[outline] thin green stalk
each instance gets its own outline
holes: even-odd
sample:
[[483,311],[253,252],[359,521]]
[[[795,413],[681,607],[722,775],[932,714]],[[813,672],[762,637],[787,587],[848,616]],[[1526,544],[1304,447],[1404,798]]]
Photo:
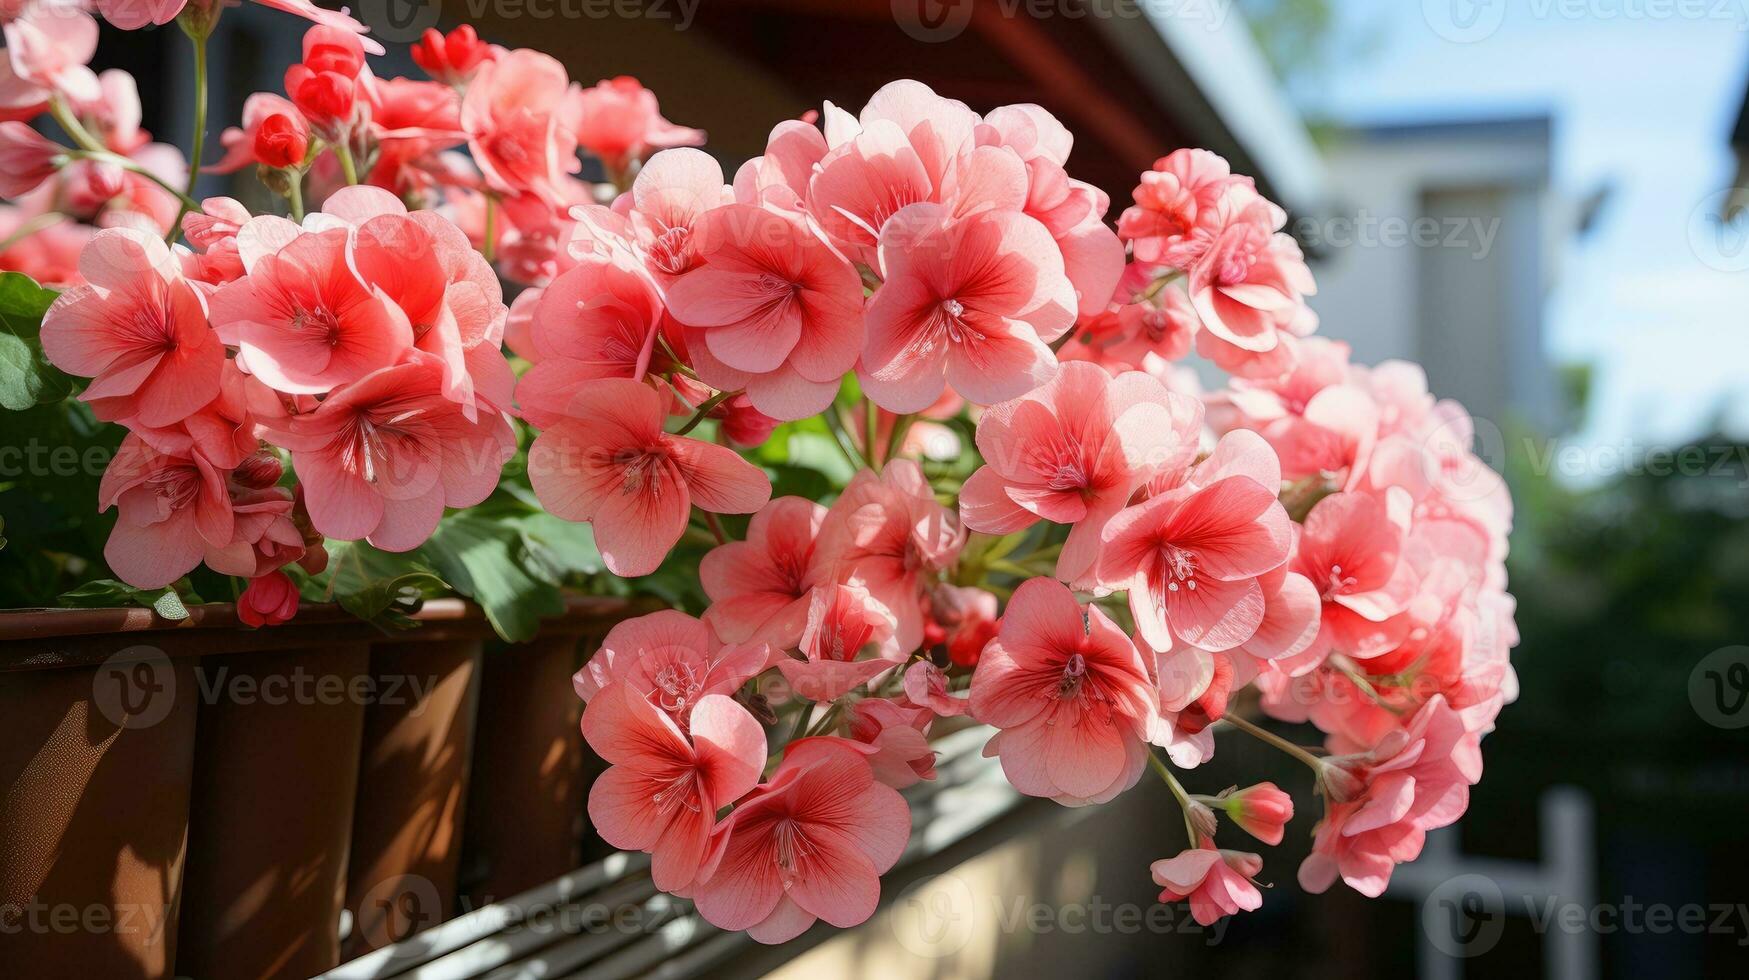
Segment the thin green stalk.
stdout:
[[301,189],[303,170],[294,168],[287,173],[288,183],[288,190],[287,195],[293,221],[301,223],[304,216],[304,204]]
[[1228,713],[1222,720],[1288,754],[1309,767],[1321,777],[1324,765],[1323,761],[1300,746],[1294,744],[1260,727],[1236,714]]
[[[345,179],[348,185],[357,185],[359,181],[356,166],[349,147],[348,140],[341,140],[333,145],[342,168]],[[488,210],[488,222],[492,214]]]
[[916,418],[915,414],[908,413],[898,417],[891,435],[885,459],[889,461],[901,455],[904,441]]
[[1197,849],[1200,845],[1200,840],[1191,819],[1191,801],[1187,793],[1168,767],[1151,750],[1148,754],[1149,762],[1171,791],[1180,807],[1190,849]]
[[195,99],[193,128],[188,176],[181,206],[175,219],[166,233],[166,242],[174,241],[180,229],[181,220],[190,210],[200,171],[204,148],[207,124],[208,102],[208,74],[207,35],[186,31],[194,47]]
[[61,95],[57,94],[50,97],[49,110],[51,115],[78,147],[88,153],[115,156],[104,144],[86,129]]
[[713,410],[725,401],[739,394],[739,391],[720,391],[699,405],[695,413],[681,428],[676,431],[675,435],[685,435],[697,427],[709,414]]
[[486,196],[485,215],[483,241],[481,252],[488,263],[495,263],[497,208],[497,198],[489,192]]
[[864,456],[872,464],[877,459],[878,423],[879,410],[872,400],[864,396],[866,442],[864,446]]
[[854,442],[847,431],[835,405],[828,407],[823,415],[829,428],[832,432],[835,442],[851,464],[853,469],[871,468],[868,460],[856,452]]

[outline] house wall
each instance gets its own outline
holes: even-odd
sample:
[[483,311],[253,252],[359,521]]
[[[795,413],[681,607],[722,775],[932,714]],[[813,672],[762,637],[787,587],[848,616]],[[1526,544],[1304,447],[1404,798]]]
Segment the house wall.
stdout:
[[1359,363],[1406,357],[1424,364],[1434,392],[1461,400],[1472,413],[1500,425],[1524,420],[1544,427],[1555,422],[1560,402],[1542,344],[1544,301],[1551,276],[1551,198],[1547,181],[1549,145],[1546,125],[1511,121],[1500,124],[1415,127],[1354,136],[1329,152],[1333,215],[1295,225],[1313,248],[1320,291],[1310,302],[1322,319],[1321,333],[1349,341]]

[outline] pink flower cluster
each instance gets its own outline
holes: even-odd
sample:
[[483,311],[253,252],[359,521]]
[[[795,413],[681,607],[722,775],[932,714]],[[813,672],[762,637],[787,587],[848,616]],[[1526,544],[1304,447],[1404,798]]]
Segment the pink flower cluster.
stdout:
[[[833,105],[773,128],[763,153],[729,174],[631,78],[578,86],[552,57],[485,44],[471,29],[427,34],[412,50],[430,80],[376,78],[356,22],[293,0],[268,3],[315,20],[281,93],[251,95],[215,170],[253,167],[293,216],[253,215],[233,199],[209,199],[179,221],[187,246],[164,244],[182,200],[146,168],[147,139],[121,80],[88,75],[90,15],[55,20],[34,0],[9,17],[0,110],[22,119],[46,108],[79,130],[65,148],[14,122],[0,123],[0,172],[6,191],[83,199],[95,224],[41,330],[48,358],[89,382],[80,397],[131,434],[103,482],[101,505],[120,510],[107,558],[134,586],[162,587],[200,565],[253,581],[239,611],[247,623],[283,622],[297,607],[288,565],[320,568],[325,537],[408,551],[427,539],[445,511],[485,500],[529,424],[528,480],[542,507],[589,525],[607,570],[629,578],[658,572],[682,540],[701,551],[702,616],[671,609],[620,624],[575,679],[585,739],[611,765],[589,794],[593,825],[614,846],[651,852],[653,880],[718,926],[778,943],[822,920],[843,928],[868,918],[912,825],[900,788],[937,776],[929,734],[938,717],[989,727],[987,749],[1017,791],[1075,807],[1110,801],[1156,770],[1182,807],[1185,850],[1152,865],[1164,901],[1188,900],[1198,922],[1259,907],[1260,855],[1218,846],[1222,817],[1263,844],[1279,844],[1296,808],[1274,783],[1195,795],[1178,778],[1213,757],[1217,731],[1246,731],[1306,763],[1323,807],[1299,881],[1317,891],[1340,879],[1373,896],[1432,830],[1458,818],[1481,771],[1480,741],[1516,690],[1508,653],[1517,640],[1503,571],[1512,500],[1472,448],[1472,420],[1409,364],[1350,365],[1344,345],[1313,336],[1312,277],[1279,208],[1211,152],[1180,149],[1145,173],[1113,229],[1106,194],[1067,175],[1071,134],[1037,105],[977,112],[912,80],[887,84],[857,114]],[[820,501],[774,494],[769,464],[808,439],[848,458],[855,473]],[[172,0],[105,12],[123,26],[218,14]],[[1244,715],[1257,705],[1273,719],[1315,725],[1325,744],[1300,747]],[[1182,362],[1194,353],[1231,374],[1227,387],[1204,393]],[[583,180],[583,152],[608,180]],[[507,307],[500,279],[525,287]]]
[[[64,291],[45,316],[41,337],[46,355],[66,372],[91,379],[81,396],[100,419],[124,424],[131,432],[105,474],[102,504],[120,510],[105,553],[112,570],[132,585],[151,589],[173,583],[203,561],[217,572],[257,579],[293,562],[314,573],[324,564],[321,539],[366,540],[387,551],[414,549],[432,533],[445,507],[470,507],[491,493],[516,441],[508,419],[512,377],[499,345],[507,312],[493,271],[453,226],[430,211],[410,212],[391,194],[369,186],[340,189],[300,225],[272,215],[251,217],[235,200],[213,199],[185,222],[196,251],[168,249],[156,235],[128,228],[98,231],[79,256],[83,284]],[[298,481],[283,486],[281,450],[288,453]]]

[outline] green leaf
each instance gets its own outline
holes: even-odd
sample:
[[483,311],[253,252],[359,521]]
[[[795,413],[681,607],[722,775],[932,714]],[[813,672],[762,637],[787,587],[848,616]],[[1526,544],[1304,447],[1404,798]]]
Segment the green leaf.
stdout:
[[544,511],[534,511],[521,516],[505,519],[506,523],[520,532],[522,548],[530,572],[556,586],[565,584],[573,578],[598,574],[604,570],[604,564],[595,543],[592,525],[567,521]]
[[[113,579],[99,579],[59,595],[58,600],[64,608],[104,608],[133,605],[149,608],[166,620],[179,621],[188,618],[189,613],[183,598],[174,586],[148,590],[140,589]],[[195,602],[199,598],[190,596]]]
[[0,326],[23,339],[34,339],[39,335],[42,318],[58,294],[57,291],[41,286],[28,276],[17,272],[0,273]]
[[479,603],[496,632],[508,642],[523,642],[537,634],[542,618],[563,614],[564,604],[558,586],[549,580],[551,553],[538,562],[531,560],[520,526],[502,518],[468,512],[448,514],[419,551],[455,590]]
[[43,357],[39,339],[42,317],[58,293],[35,283],[30,277],[14,272],[0,273],[0,407],[15,411],[23,411],[36,405],[65,398],[73,390],[70,380]]
[[306,580],[300,590],[301,597],[311,601],[334,601],[349,612],[386,630],[411,628],[417,625],[410,617],[429,598],[445,594],[449,585],[415,555],[383,552],[363,542],[328,541],[329,563],[324,573]]

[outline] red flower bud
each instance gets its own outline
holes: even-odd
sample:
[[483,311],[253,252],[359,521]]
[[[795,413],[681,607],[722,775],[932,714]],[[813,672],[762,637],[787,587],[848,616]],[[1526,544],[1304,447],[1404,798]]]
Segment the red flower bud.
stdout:
[[288,69],[285,79],[286,90],[293,103],[310,121],[318,126],[330,127],[351,122],[357,98],[357,86],[354,78],[337,72],[329,71],[314,71],[306,65],[298,64]]
[[462,25],[446,36],[434,29],[427,29],[419,42],[412,45],[411,54],[416,64],[434,79],[451,84],[462,84],[469,80],[481,64],[492,58],[492,46],[480,40],[472,25]]
[[299,597],[296,586],[283,571],[276,570],[251,580],[236,604],[237,617],[247,625],[257,628],[281,624],[293,617],[298,609]]
[[244,459],[233,472],[232,477],[238,485],[253,489],[262,489],[276,485],[283,472],[283,467],[279,458],[268,452],[257,452]]
[[308,137],[296,120],[282,113],[275,113],[263,119],[257,130],[253,149],[256,160],[264,166],[282,169],[302,164],[308,149]]

